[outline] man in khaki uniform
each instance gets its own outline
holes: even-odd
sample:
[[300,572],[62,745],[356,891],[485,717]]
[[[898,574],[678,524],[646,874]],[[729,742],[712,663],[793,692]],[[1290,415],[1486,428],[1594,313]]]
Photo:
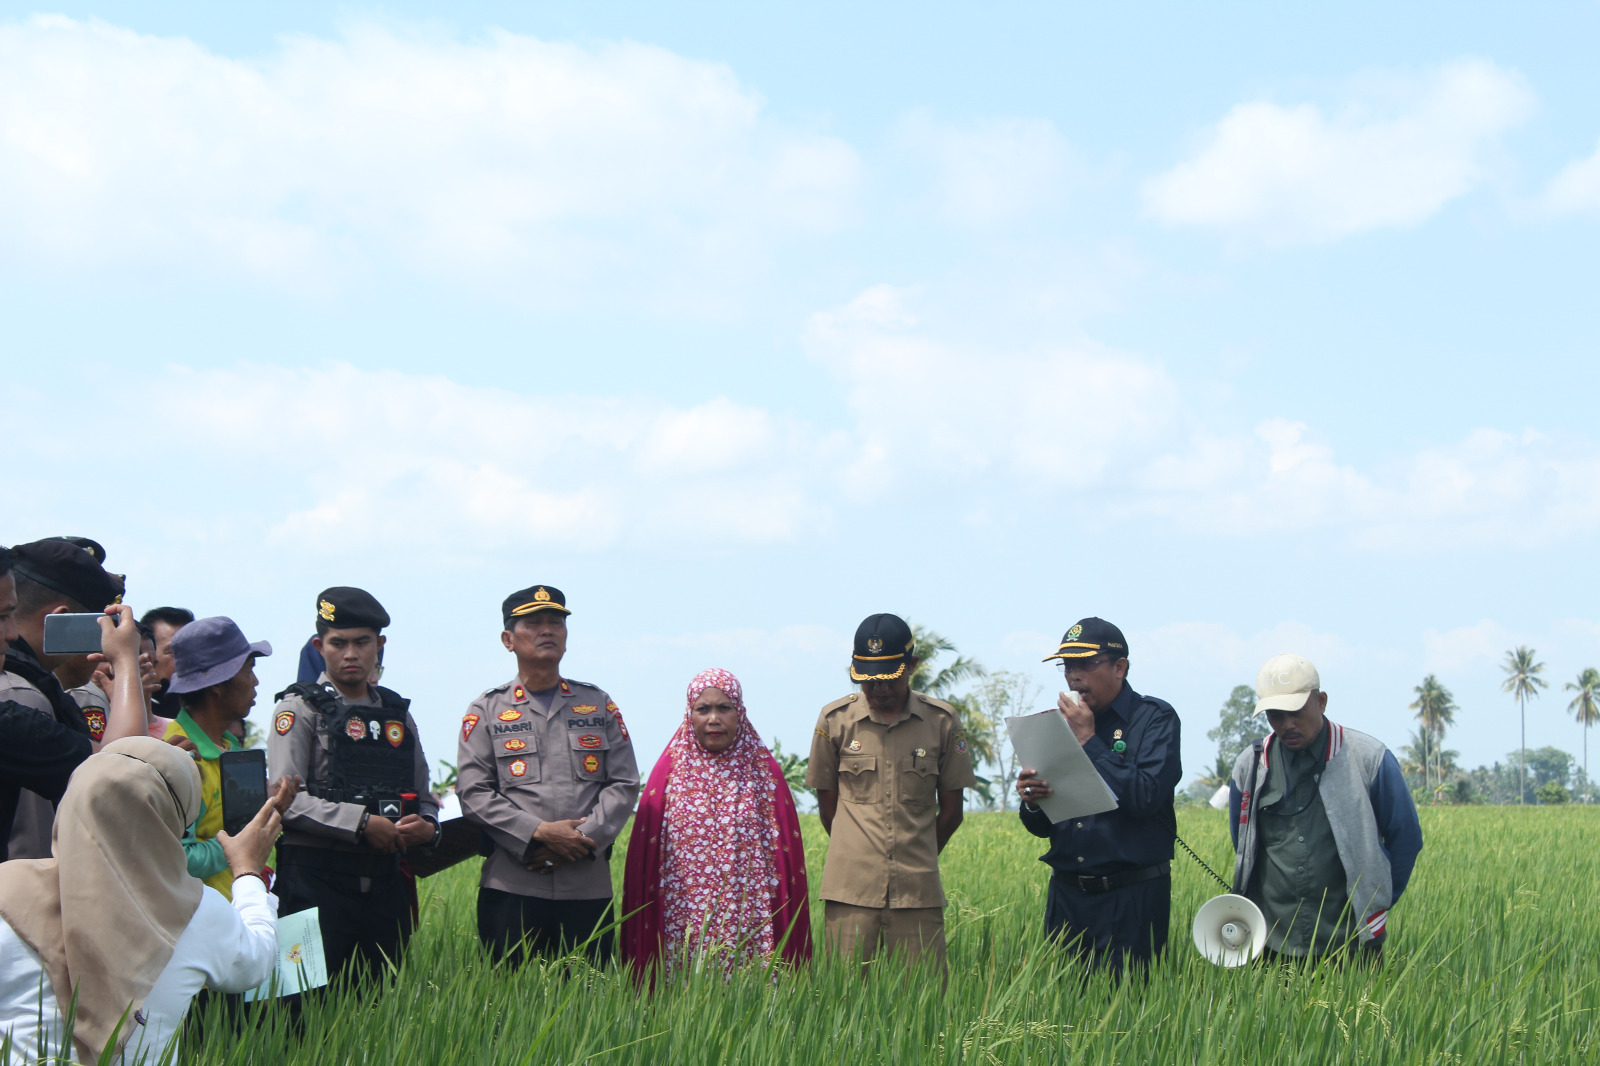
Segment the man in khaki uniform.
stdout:
[[[504,600],[502,644],[517,658],[517,675],[474,700],[463,717],[458,758],[458,791],[464,817],[483,828],[495,848],[482,867],[478,908],[479,935],[494,957],[520,960],[524,946],[537,953],[556,953],[584,942],[610,919],[612,888],[609,864],[611,845],[631,815],[639,790],[639,773],[628,733],[615,703],[598,687],[560,677],[559,666],[566,649],[568,610],[561,590],[545,585],[520,590]],[[608,929],[589,943],[589,956],[598,963],[611,958],[614,937]]]
[[825,930],[829,949],[870,960],[880,947],[916,958],[926,953],[945,967],[944,896],[938,870],[938,855],[963,820],[963,790],[976,784],[958,712],[948,704],[911,690],[910,680],[917,664],[910,627],[896,615],[879,613],[866,619],[857,630],[850,673],[863,690],[826,705],[821,711],[808,763],[807,784],[817,791],[822,823],[831,838],[820,894],[825,904]]

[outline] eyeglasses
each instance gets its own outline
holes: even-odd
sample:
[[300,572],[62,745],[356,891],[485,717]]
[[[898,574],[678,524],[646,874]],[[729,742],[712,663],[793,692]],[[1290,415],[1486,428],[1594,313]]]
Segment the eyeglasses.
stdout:
[[1064,673],[1091,671],[1104,664],[1114,662],[1113,658],[1101,656],[1083,659],[1062,660],[1062,668]]

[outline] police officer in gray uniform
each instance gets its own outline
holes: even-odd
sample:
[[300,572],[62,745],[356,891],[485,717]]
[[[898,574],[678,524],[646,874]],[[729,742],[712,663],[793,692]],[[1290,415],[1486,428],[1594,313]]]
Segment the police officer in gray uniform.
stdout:
[[[523,945],[534,952],[550,953],[581,944],[610,919],[612,888],[609,866],[611,845],[631,814],[640,789],[636,759],[621,714],[605,692],[590,684],[561,678],[559,666],[566,649],[568,608],[559,589],[544,584],[515,592],[504,601],[502,643],[517,659],[517,675],[474,699],[463,718],[458,758],[458,791],[465,818],[483,828],[494,847],[483,866],[478,905],[479,934],[493,956],[521,961]],[[598,963],[611,957],[613,938],[608,929],[589,943],[589,956]]]
[[276,888],[282,915],[317,907],[330,977],[348,967],[351,980],[381,972],[384,959],[397,961],[414,928],[410,887],[399,866],[399,854],[410,848],[432,846],[438,839],[437,805],[428,789],[428,766],[406,698],[371,682],[390,616],[369,592],[339,586],[320,593],[317,603],[316,642],[328,665],[315,682],[298,683],[278,694],[268,745],[269,776],[298,775],[306,784],[284,817]]

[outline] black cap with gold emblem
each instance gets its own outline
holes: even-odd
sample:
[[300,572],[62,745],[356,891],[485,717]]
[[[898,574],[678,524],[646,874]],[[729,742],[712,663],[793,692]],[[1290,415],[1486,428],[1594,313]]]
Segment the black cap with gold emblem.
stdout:
[[914,639],[910,628],[904,620],[893,614],[883,613],[873,615],[864,620],[856,631],[850,673],[852,680],[859,682],[878,680],[893,680],[903,676],[910,662],[914,647]]
[[513,593],[504,600],[502,606],[503,625],[508,631],[517,619],[540,611],[551,610],[567,614],[572,613],[565,605],[564,593],[552,586],[537,585]]
[[114,603],[119,603],[126,586],[122,575],[109,573],[103,568],[104,551],[96,542],[88,541],[99,553],[77,542],[82,538],[54,537],[14,546],[16,574],[67,597],[87,610],[97,612]]
[[1087,617],[1070,627],[1064,635],[1056,653],[1047,657],[1042,661],[1085,659],[1103,654],[1115,659],[1128,657],[1127,641],[1118,627],[1098,617]]
[[320,632],[322,628],[331,629],[371,628],[379,631],[391,624],[390,616],[375,597],[360,588],[338,586],[325,589],[317,598],[317,622]]

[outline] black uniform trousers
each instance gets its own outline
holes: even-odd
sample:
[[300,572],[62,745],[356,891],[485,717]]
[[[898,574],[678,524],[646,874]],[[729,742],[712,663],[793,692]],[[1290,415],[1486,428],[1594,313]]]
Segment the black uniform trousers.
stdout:
[[1091,969],[1103,968],[1118,976],[1127,962],[1144,967],[1164,950],[1169,936],[1171,900],[1171,873],[1156,878],[1102,892],[1085,892],[1076,887],[1074,878],[1056,875],[1050,878],[1045,913],[1045,933],[1086,958]]
[[496,962],[509,958],[515,966],[522,962],[525,951],[538,955],[559,956],[588,941],[585,953],[595,966],[602,965],[612,958],[614,950],[613,929],[607,928],[595,936],[597,927],[610,925],[613,898],[565,900],[547,899],[480,887],[477,907],[479,936]]
[[406,881],[398,869],[367,878],[297,862],[280,867],[274,889],[279,898],[281,916],[317,907],[330,980],[341,973],[352,983],[382,975],[386,961],[397,963],[413,931],[413,919]]

